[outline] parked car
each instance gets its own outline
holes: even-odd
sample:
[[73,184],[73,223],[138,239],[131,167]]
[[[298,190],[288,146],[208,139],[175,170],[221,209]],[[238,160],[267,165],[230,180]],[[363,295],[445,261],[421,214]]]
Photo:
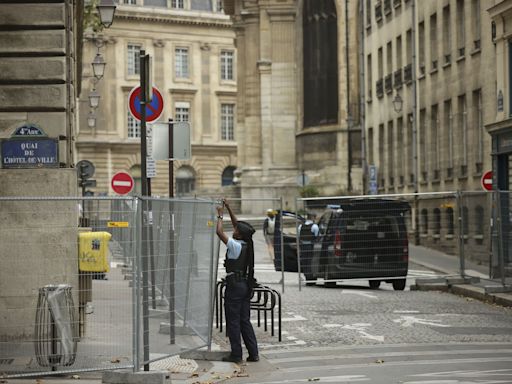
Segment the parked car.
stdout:
[[[399,200],[378,198],[353,198],[355,199],[340,200],[338,205],[329,205],[318,221],[319,235],[314,242],[312,255],[301,255],[301,270],[310,284],[319,278],[330,280],[326,282],[327,287],[336,283],[331,280],[358,278],[369,278],[369,284],[371,288],[378,288],[383,281],[392,283],[394,290],[403,290],[405,287],[409,255],[408,239],[405,218],[410,209],[409,202]],[[297,255],[295,234],[286,234],[284,238],[285,270],[297,269],[296,262],[292,265],[292,254]],[[290,262],[286,263],[289,258]]]

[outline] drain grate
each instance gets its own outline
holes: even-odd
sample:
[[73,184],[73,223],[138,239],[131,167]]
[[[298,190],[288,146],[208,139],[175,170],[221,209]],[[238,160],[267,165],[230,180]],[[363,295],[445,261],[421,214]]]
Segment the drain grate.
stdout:
[[0,358],[0,365],[11,365],[14,361],[14,359],[10,358],[12,359],[4,358],[5,359]]

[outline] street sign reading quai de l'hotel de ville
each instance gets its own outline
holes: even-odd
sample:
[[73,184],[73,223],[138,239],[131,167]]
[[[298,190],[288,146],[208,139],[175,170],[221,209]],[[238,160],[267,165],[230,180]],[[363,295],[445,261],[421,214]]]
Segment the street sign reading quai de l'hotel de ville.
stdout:
[[2,168],[26,168],[59,167],[58,150],[58,139],[48,138],[46,134],[41,128],[34,124],[25,124],[16,129],[9,139],[2,140],[1,145],[1,154]]

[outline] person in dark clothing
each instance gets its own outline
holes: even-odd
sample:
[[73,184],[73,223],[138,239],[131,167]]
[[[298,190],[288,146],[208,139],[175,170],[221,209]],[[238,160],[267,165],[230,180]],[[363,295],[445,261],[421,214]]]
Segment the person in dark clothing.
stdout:
[[[216,232],[219,238],[227,247],[225,262],[226,272],[225,309],[227,332],[231,347],[231,353],[221,360],[236,363],[242,363],[242,354],[241,335],[249,354],[247,361],[254,362],[259,360],[257,340],[250,319],[250,302],[254,279],[254,249],[252,237],[255,231],[251,225],[242,221],[238,221],[225,198],[222,206],[217,207],[217,221]],[[228,211],[234,229],[232,237],[227,237],[223,230],[223,220],[224,205]]]

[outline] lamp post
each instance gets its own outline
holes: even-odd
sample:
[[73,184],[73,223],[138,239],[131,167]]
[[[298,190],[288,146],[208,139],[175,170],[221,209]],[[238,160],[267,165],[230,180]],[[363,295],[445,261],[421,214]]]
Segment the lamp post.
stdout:
[[113,0],[100,0],[100,2],[96,7],[98,11],[101,23],[105,28],[109,28],[112,25],[114,17],[116,6]]

